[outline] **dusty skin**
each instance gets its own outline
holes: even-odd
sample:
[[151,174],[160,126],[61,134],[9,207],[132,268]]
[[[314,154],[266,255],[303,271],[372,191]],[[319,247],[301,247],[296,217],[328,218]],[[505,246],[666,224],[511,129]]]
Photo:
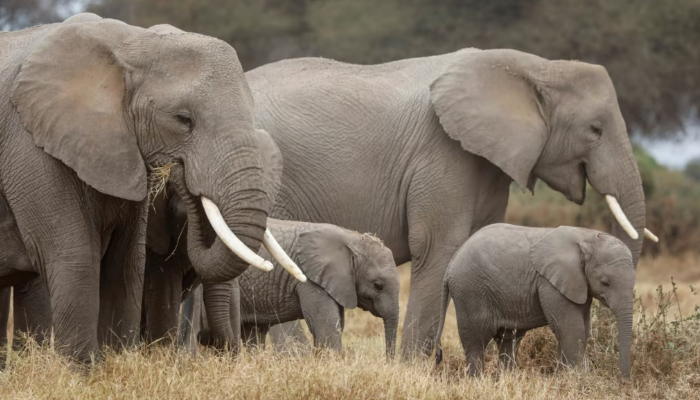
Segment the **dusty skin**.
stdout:
[[[65,399],[121,398],[244,398],[249,399],[282,398],[337,399],[343,398],[392,399],[416,398],[429,399],[610,399],[628,398],[691,399],[700,396],[700,329],[697,319],[685,322],[675,331],[671,323],[680,308],[684,316],[700,302],[700,296],[690,296],[688,285],[700,286],[700,273],[682,275],[680,271],[697,271],[698,257],[642,259],[638,268],[637,293],[649,309],[644,321],[635,310],[635,334],[632,344],[632,379],[628,383],[619,379],[615,348],[616,329],[608,311],[594,306],[591,336],[587,353],[588,370],[556,371],[556,340],[546,328],[530,331],[521,345],[518,370],[499,376],[496,371],[497,359],[493,345],[486,351],[486,373],[481,378],[467,379],[452,306],[449,312],[443,339],[445,358],[443,366],[434,368],[434,359],[422,360],[409,365],[397,362],[386,365],[382,321],[363,311],[348,311],[344,340],[345,351],[339,355],[328,353],[315,356],[276,355],[270,346],[260,355],[252,357],[244,351],[237,360],[200,353],[196,359],[168,348],[153,348],[110,355],[87,376],[80,376],[69,369],[65,360],[52,351],[33,346],[10,357],[9,371],[0,374],[0,399],[44,398]],[[663,301],[667,322],[658,314],[656,286],[660,281],[670,288],[669,270],[676,278],[680,303]],[[400,267],[402,290],[401,300],[402,320],[408,296],[409,264]]]

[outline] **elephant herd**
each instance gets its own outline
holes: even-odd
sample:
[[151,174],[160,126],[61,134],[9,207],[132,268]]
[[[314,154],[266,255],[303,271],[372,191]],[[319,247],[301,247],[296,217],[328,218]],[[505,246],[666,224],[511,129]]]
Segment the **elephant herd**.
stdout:
[[[114,348],[162,339],[177,331],[182,297],[201,285],[208,326],[199,339],[213,345],[237,348],[241,334],[248,343],[258,343],[273,324],[305,318],[317,344],[339,349],[345,309],[358,307],[384,319],[388,355],[393,353],[398,324],[398,265],[412,260],[410,295],[401,340],[402,359],[432,354],[440,321],[444,279],[458,275],[449,261],[476,256],[458,250],[482,227],[503,222],[511,183],[531,192],[539,178],[577,204],[584,202],[586,182],[607,199],[616,218],[609,240],[626,245],[616,250],[636,267],[645,234],[645,202],[640,176],[611,79],[603,67],[575,61],[552,61],[519,51],[464,49],[448,54],[373,65],[354,65],[321,58],[286,59],[244,73],[234,49],[222,41],[162,24],[146,29],[90,14],[79,14],[59,23],[0,34],[0,324],[6,324],[12,286],[15,329],[42,335],[52,328],[57,350],[85,363],[105,345]],[[526,244],[546,233],[514,230],[512,240]],[[449,282],[455,304],[469,296]],[[489,244],[475,245],[469,253],[488,252]],[[539,275],[557,274],[558,261]]]

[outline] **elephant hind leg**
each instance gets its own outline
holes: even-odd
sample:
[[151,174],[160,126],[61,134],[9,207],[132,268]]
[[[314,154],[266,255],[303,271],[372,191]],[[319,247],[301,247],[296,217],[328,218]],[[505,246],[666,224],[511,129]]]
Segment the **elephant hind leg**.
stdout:
[[498,346],[499,358],[499,363],[501,367],[506,369],[511,370],[517,365],[517,352],[520,341],[527,331],[519,330],[501,329],[493,339],[495,340]]
[[10,307],[11,287],[7,287],[5,288],[0,288],[0,370],[4,370],[7,352],[8,332],[8,326]]
[[264,350],[265,346],[265,342],[267,334],[270,328],[268,325],[262,325],[243,323],[241,326],[241,332],[243,341],[245,346],[248,351],[253,351],[259,348]]

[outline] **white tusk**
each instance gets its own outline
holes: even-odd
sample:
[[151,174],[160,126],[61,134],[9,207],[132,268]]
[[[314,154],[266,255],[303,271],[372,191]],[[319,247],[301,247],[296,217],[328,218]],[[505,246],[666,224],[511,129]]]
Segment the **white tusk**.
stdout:
[[267,228],[263,240],[263,244],[269,252],[287,272],[297,279],[302,282],[306,282],[307,278],[301,270],[291,258],[286,253]]
[[617,221],[625,231],[631,238],[636,240],[639,237],[637,232],[625,215],[618,202],[616,198],[610,195],[605,195],[605,198],[613,215]]
[[646,228],[644,230],[644,236],[648,239],[656,243],[660,242],[659,241],[659,238],[654,234]]
[[202,196],[201,201],[205,212],[210,223],[218,236],[228,248],[245,262],[264,271],[271,271],[274,267],[270,262],[265,260],[254,252],[242,242],[236,236],[229,228],[225,222],[217,206],[208,198]]

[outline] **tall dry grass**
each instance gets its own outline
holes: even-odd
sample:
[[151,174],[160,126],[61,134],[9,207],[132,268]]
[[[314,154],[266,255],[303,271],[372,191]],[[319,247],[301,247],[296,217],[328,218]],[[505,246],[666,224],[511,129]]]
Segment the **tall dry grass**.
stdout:
[[[358,310],[348,311],[343,354],[323,352],[310,355],[305,351],[294,351],[289,354],[274,354],[271,349],[252,354],[244,353],[236,359],[201,351],[197,358],[176,349],[156,346],[127,351],[120,354],[108,353],[103,361],[84,374],[76,373],[68,361],[60,357],[48,346],[40,346],[30,340],[22,351],[10,354],[8,370],[0,374],[0,398],[5,399],[214,399],[225,398],[258,399],[300,398],[317,399],[583,399],[651,398],[658,399],[700,399],[700,317],[696,308],[697,296],[681,296],[679,291],[698,276],[693,273],[676,276],[676,291],[652,291],[651,298],[643,294],[637,301],[632,377],[630,381],[620,380],[617,370],[616,329],[611,315],[606,309],[594,307],[592,329],[585,365],[572,371],[556,364],[556,342],[547,327],[530,332],[523,341],[519,357],[519,370],[512,372],[499,372],[494,347],[487,349],[486,373],[479,379],[467,379],[457,335],[454,311],[450,310],[444,335],[445,361],[440,367],[435,367],[433,358],[407,364],[396,361],[386,362],[384,358],[382,321]],[[691,257],[669,267],[670,260],[643,259],[639,268],[640,285],[669,280],[667,272],[660,272],[662,267],[684,271],[689,266],[697,267],[697,260]],[[408,296],[409,266],[399,267],[402,286],[401,300],[403,312]]]

